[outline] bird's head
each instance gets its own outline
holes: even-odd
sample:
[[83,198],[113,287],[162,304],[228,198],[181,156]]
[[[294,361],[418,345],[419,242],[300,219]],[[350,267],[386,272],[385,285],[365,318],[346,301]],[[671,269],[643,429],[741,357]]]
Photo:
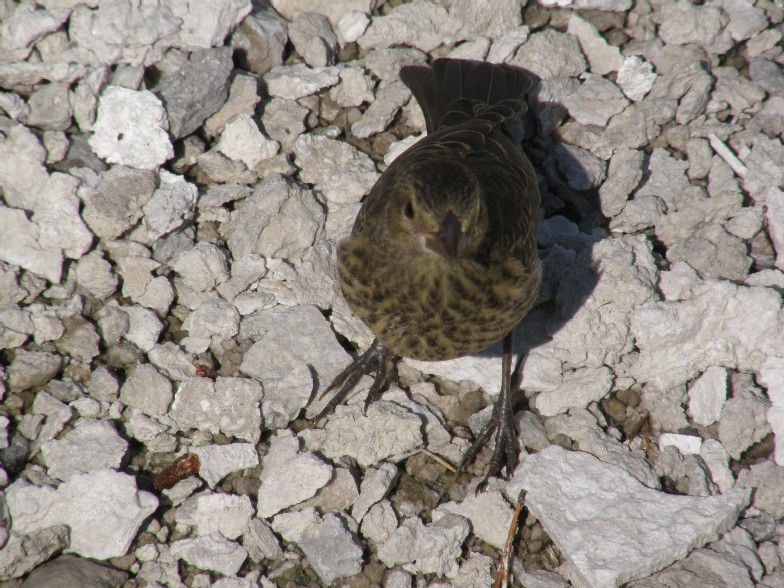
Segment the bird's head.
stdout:
[[391,236],[400,251],[413,251],[431,255],[437,255],[453,264],[464,258],[471,258],[484,238],[487,225],[486,212],[482,201],[480,187],[474,175],[462,163],[446,160],[429,162],[419,162],[405,169],[394,187],[395,193],[389,207]]

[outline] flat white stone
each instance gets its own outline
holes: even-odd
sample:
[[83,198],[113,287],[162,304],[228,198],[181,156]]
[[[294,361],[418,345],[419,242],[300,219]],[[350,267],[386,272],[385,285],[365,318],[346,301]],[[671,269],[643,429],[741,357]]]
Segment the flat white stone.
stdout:
[[643,578],[686,556],[690,550],[715,539],[733,526],[739,514],[750,502],[750,489],[735,489],[724,495],[701,497],[669,495],[645,487],[622,469],[602,462],[585,453],[565,450],[559,446],[551,446],[540,452],[526,457],[509,483],[511,496],[520,488],[526,491],[525,503],[542,524],[571,566],[573,580],[577,586],[597,588],[612,588],[635,579]]

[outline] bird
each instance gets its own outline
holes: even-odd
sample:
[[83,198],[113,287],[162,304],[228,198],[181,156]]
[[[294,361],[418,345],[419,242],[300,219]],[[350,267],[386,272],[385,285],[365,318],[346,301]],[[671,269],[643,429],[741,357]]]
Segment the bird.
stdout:
[[504,468],[510,476],[518,461],[516,432],[513,425],[511,370],[514,329],[535,303],[541,284],[542,268],[537,249],[540,197],[534,168],[520,146],[520,116],[528,110],[525,98],[533,82],[523,69],[510,65],[441,57],[430,64],[401,67],[400,76],[422,108],[427,134],[392,161],[363,200],[349,236],[337,242],[338,283],[349,308],[369,327],[375,338],[370,347],[335,378],[320,397],[338,390],[316,418],[317,423],[347,398],[362,376],[375,374],[365,405],[378,399],[390,376],[394,360],[403,357],[427,361],[438,361],[474,354],[503,339],[502,386],[489,423],[466,453],[458,470],[462,470],[495,431],[495,446],[484,482]]

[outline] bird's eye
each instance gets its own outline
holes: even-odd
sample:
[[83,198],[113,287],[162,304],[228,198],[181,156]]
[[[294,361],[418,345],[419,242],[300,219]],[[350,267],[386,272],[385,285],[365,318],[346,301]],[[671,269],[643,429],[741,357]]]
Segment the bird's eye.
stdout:
[[406,204],[404,210],[404,215],[410,219],[414,217],[414,211],[412,201],[409,199]]

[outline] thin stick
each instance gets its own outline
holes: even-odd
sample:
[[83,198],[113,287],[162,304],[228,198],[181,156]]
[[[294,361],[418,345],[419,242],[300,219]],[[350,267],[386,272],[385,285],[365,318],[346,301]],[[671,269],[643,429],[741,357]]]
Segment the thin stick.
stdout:
[[515,509],[499,564],[499,568],[497,572],[494,584],[494,588],[507,588],[510,575],[510,570],[512,559],[513,546],[520,515],[522,511],[525,492],[521,490],[516,503]]
[[729,147],[722,142],[715,134],[711,133],[708,137],[711,146],[714,150],[732,169],[739,178],[744,178],[747,174],[748,171],[746,167]]

